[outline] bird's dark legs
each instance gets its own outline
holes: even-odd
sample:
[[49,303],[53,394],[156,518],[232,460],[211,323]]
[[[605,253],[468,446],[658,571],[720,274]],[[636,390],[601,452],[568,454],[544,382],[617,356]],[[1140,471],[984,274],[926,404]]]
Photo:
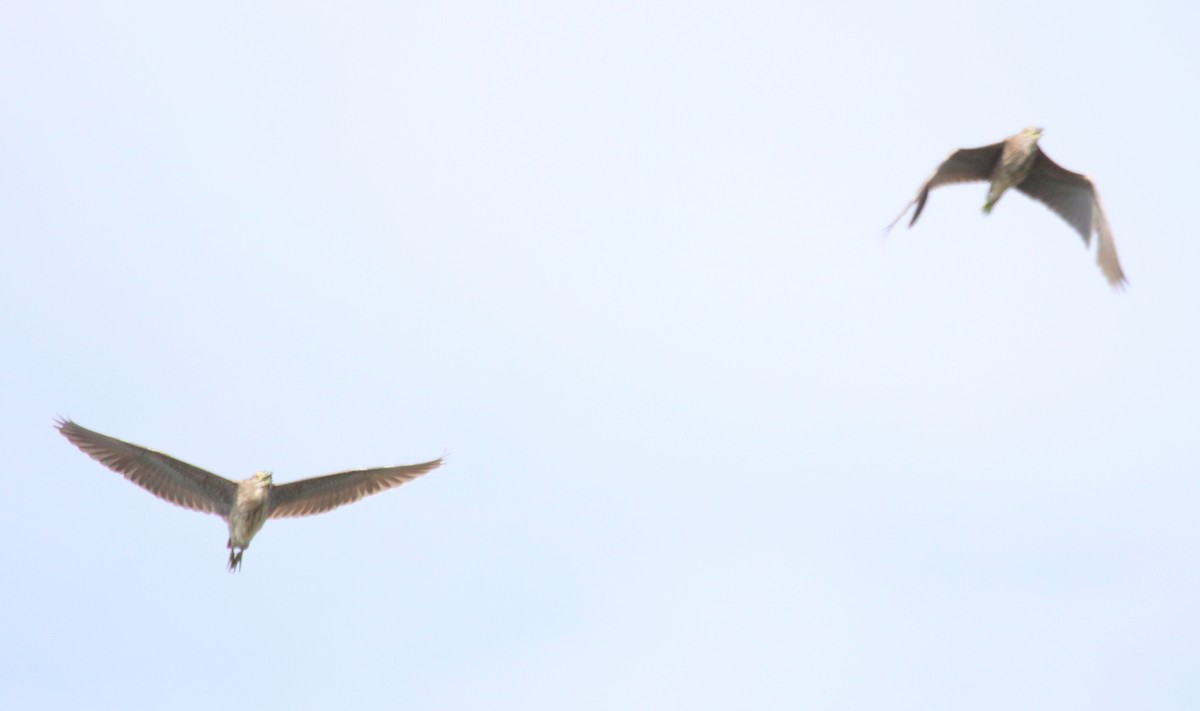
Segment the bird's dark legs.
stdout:
[[228,565],[228,569],[230,573],[237,572],[240,568],[244,549],[233,549],[232,546]]

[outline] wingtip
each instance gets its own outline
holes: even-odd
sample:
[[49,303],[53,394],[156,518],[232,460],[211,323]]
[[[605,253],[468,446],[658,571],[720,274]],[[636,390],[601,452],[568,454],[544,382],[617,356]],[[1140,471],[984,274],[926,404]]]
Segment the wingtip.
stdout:
[[1111,287],[1116,290],[1123,291],[1128,287],[1129,283],[1117,259],[1111,236],[1100,233],[1099,246],[1097,253],[1096,261],[1102,273]]
[[[881,235],[881,239],[886,238],[897,224],[902,220],[909,211],[916,203],[915,201],[910,201],[903,209],[883,230]],[[917,217],[919,210],[914,215],[912,219],[908,224],[908,228],[911,228]]]

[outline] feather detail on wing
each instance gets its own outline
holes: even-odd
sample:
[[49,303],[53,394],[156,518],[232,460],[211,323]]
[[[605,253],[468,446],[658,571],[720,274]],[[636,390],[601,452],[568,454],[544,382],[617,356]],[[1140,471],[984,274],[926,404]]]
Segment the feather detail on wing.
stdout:
[[440,466],[444,460],[440,458],[425,463],[381,468],[355,470],[306,479],[274,486],[271,495],[271,518],[295,517],[322,513],[408,482]]
[[227,516],[235,501],[237,485],[233,482],[165,454],[92,431],[69,420],[58,420],[57,428],[72,444],[97,461],[165,501],[193,510]]

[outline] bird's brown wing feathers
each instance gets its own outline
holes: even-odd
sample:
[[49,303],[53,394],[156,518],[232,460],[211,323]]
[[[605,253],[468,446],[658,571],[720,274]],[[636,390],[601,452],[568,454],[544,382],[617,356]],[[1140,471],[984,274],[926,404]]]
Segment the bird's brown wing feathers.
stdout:
[[992,171],[1001,154],[1004,142],[980,147],[955,150],[943,161],[921,187],[916,196],[906,206],[887,228],[889,230],[903,217],[910,207],[916,206],[909,227],[915,224],[923,209],[930,190],[943,185],[962,182],[985,181],[991,178]]
[[1097,194],[1095,207],[1096,211],[1095,219],[1098,238],[1097,262],[1110,285],[1114,287],[1122,287],[1128,282],[1120,266],[1111,229],[1104,212],[1098,195]]
[[272,488],[270,518],[303,516],[325,512],[368,496],[406,483],[440,466],[443,462],[440,458],[425,463],[410,465],[349,471],[277,485]]
[[1058,214],[1080,234],[1086,244],[1090,244],[1090,237],[1094,226],[1093,217],[1097,204],[1094,186],[1089,178],[1061,167],[1050,159],[1038,148],[1034,164],[1029,174],[1023,182],[1016,186],[1018,190],[1041,202]]
[[1093,230],[1098,234],[1097,262],[1109,283],[1114,286],[1122,286],[1126,281],[1118,260],[1112,233],[1093,182],[1087,176],[1067,170],[1054,162],[1038,147],[1035,163],[1029,175],[1016,189],[1044,204],[1059,215],[1079,233],[1086,244],[1090,244],[1090,237]]
[[72,444],[97,461],[162,499],[186,508],[202,512],[227,516],[235,500],[237,485],[233,482],[165,454],[89,430],[69,420],[60,420],[57,424],[58,429]]

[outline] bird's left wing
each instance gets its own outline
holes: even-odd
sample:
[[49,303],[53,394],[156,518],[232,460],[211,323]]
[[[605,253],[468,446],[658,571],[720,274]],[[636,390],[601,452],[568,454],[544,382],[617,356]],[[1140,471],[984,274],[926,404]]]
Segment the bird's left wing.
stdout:
[[1097,256],[1097,262],[1110,285],[1114,287],[1124,287],[1127,281],[1119,262],[1111,229],[1097,194],[1096,199],[1096,213],[1095,220],[1098,239]]
[[1036,161],[1025,181],[1018,185],[1017,189],[1044,204],[1059,215],[1080,234],[1086,245],[1090,243],[1091,232],[1096,231],[1098,238],[1097,261],[1109,283],[1116,288],[1122,286],[1126,281],[1118,260],[1112,233],[1095,186],[1091,179],[1085,175],[1070,171],[1057,164],[1038,148]]
[[1087,176],[1067,170],[1057,164],[1038,148],[1035,162],[1029,174],[1023,182],[1016,186],[1018,190],[1041,202],[1058,214],[1080,234],[1085,244],[1089,244],[1094,225],[1093,218],[1097,203],[1095,186]]
[[441,458],[419,464],[348,471],[274,486],[271,493],[271,518],[294,517],[321,513],[408,482],[440,466],[444,460]]

